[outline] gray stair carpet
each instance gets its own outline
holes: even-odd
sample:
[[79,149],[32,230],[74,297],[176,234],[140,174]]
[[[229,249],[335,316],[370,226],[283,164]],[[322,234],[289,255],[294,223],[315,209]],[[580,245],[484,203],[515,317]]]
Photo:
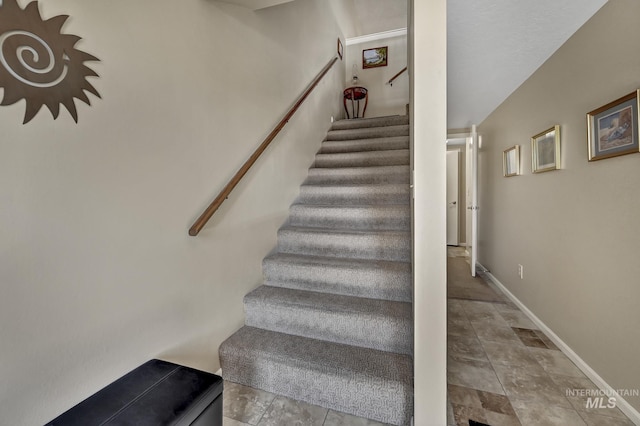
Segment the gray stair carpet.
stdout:
[[339,411],[389,424],[409,425],[413,411],[413,340],[409,168],[409,137],[408,116],[394,116],[377,118],[342,120],[334,123],[320,149],[296,200],[291,207],[288,220],[278,231],[276,248],[263,260],[264,283],[244,297],[245,325],[220,346],[219,353],[224,379]]
[[376,138],[371,138],[355,140],[333,141],[325,141],[322,145],[320,153],[324,154],[329,153],[365,152],[370,151],[401,149],[409,149],[409,140],[407,136],[394,136],[396,137]]
[[409,136],[409,127],[407,123],[406,125],[397,125],[382,127],[352,128],[341,130],[330,130],[327,135],[326,140],[330,141],[347,140],[377,137]]
[[409,165],[395,165],[393,166],[346,167],[328,168],[313,167],[309,169],[309,173],[305,183],[310,184],[334,184],[338,183],[351,184],[370,184],[393,183],[401,183],[408,182],[409,178]]
[[396,149],[393,150],[357,152],[339,153],[325,153],[317,154],[315,162],[315,167],[320,168],[360,167],[373,166],[406,165],[409,159],[409,149]]

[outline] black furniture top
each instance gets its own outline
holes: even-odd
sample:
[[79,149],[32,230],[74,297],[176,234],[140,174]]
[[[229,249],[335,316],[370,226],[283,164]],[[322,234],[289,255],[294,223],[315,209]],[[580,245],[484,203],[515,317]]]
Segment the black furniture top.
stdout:
[[44,426],[134,426],[177,426],[206,424],[221,425],[223,380],[219,376],[164,361],[154,359],[140,366],[88,398]]

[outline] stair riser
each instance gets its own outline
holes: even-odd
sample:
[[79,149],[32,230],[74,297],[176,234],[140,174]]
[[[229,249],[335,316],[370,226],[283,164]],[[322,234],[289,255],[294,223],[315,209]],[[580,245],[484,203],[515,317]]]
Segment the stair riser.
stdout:
[[371,167],[334,169],[313,168],[309,170],[309,175],[305,184],[366,184],[384,184],[409,183],[409,167],[401,166],[390,166],[385,170],[380,170],[384,168]]
[[[253,351],[250,346],[238,342],[233,336],[220,346],[219,352],[223,378],[229,381],[357,416],[395,425],[409,426],[413,410],[413,392],[410,375],[412,370],[411,358],[403,355],[389,354],[384,367],[379,360],[372,364],[381,370],[380,375],[346,369],[341,366],[344,356],[352,358],[360,365],[370,364],[366,348],[356,352],[347,350],[343,357],[331,356],[331,362],[318,363],[307,358],[294,358],[264,351]],[[334,352],[335,343],[312,344],[307,351],[326,352],[326,346],[330,347],[329,352]],[[300,337],[290,336],[285,344],[294,352],[300,352],[300,346],[307,344],[294,342]]]
[[280,230],[278,234],[278,248],[280,252],[298,254],[333,257],[372,259],[398,261],[403,261],[407,262],[411,260],[411,241],[409,233],[386,235],[382,236],[374,233],[362,234],[332,234],[312,233],[284,230]]
[[367,297],[384,300],[408,302],[412,302],[411,282],[412,284],[410,264],[392,267],[378,266],[374,265],[365,267],[348,267],[344,265],[335,265],[303,264],[267,258],[263,262],[265,284],[280,287],[361,297]]
[[410,230],[411,220],[409,206],[391,206],[391,208],[374,207],[340,208],[313,207],[305,205],[295,205],[290,209],[289,224],[295,226],[346,229],[369,230]]
[[380,118],[349,119],[337,121],[333,123],[331,130],[340,130],[360,128],[377,127],[399,125],[405,125],[409,124],[409,117],[405,115],[406,116],[395,116]]
[[360,167],[377,166],[382,166],[409,165],[410,161],[409,150],[393,150],[391,151],[376,151],[364,153],[351,153],[329,154],[317,154],[313,167],[322,168]]
[[[287,360],[275,359],[241,359],[241,356],[231,355],[236,358],[232,364],[225,361],[225,357],[221,352],[220,357],[224,380],[273,393],[304,402],[329,408],[333,410],[393,425],[406,426],[410,424],[410,413],[413,408],[408,401],[412,400],[413,389],[399,386],[391,387],[383,382],[376,382],[376,377],[371,377],[372,389],[365,390],[362,385],[351,377],[335,375],[330,372],[320,372],[307,369],[306,365],[289,365]],[[360,399],[355,399],[352,395],[358,395],[362,398],[365,393],[368,402],[365,406]],[[299,380],[301,376],[307,377],[305,381]]]
[[365,315],[316,309],[306,306],[294,306],[282,303],[270,303],[259,300],[252,299],[250,294],[245,299],[245,325],[283,333],[339,343],[359,346],[389,352],[412,355],[412,332],[411,309],[409,303],[402,317],[385,316],[383,312],[376,311],[376,315]]
[[333,130],[328,132],[326,139],[328,141],[348,140],[385,137],[404,136],[409,136],[409,125],[402,125],[400,126],[394,126],[374,128],[368,128],[348,130]]
[[319,153],[342,153],[357,152],[380,151],[384,150],[407,149],[410,147],[409,138],[405,136],[398,137],[369,139],[347,141],[326,141],[322,143]]
[[300,194],[297,200],[298,203],[317,204],[354,205],[367,204],[408,204],[410,200],[409,184],[400,184],[391,186],[375,185],[347,186],[323,186],[303,185],[300,190]]
[[399,288],[385,288],[382,286],[372,286],[338,282],[317,281],[313,282],[305,281],[297,281],[289,279],[279,281],[271,280],[266,280],[263,284],[277,287],[300,290],[306,290],[359,297],[370,297],[382,300],[406,302],[412,302],[410,285]]

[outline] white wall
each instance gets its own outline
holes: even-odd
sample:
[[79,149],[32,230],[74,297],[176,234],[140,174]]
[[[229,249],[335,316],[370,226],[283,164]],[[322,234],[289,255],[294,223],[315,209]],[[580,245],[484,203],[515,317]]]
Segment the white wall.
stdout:
[[414,195],[413,209],[414,331],[414,410],[416,426],[446,424],[446,354],[447,350],[446,339],[446,148],[445,141],[447,136],[446,113],[447,108],[446,87],[447,66],[446,55],[446,0],[429,1],[411,0],[409,4],[410,16],[410,29],[409,33],[411,82],[411,134]]
[[276,234],[330,124],[330,115],[340,115],[344,65],[339,61],[198,238],[187,236],[188,227],[292,104],[305,87],[335,53],[337,37],[341,35],[330,9],[320,0],[295,2],[255,12],[215,1],[129,1],[61,0],[41,3],[43,17],[71,14],[64,31],[84,37],[77,47],[102,59],[90,65],[101,76],[91,80],[102,96],[90,107],[79,103],[79,121],[76,125],[64,109],[56,121],[43,109],[29,125],[22,125],[24,102],[0,109],[0,338],[0,423],[13,426],[42,424],[146,360],[157,357],[211,371],[218,369],[218,345],[243,323],[242,296],[261,282],[261,259],[274,247]]
[[[393,76],[407,66],[407,35],[350,45],[346,47],[345,58],[345,87],[353,86],[352,81],[352,68],[355,63],[358,77],[358,86],[362,86],[368,89],[369,100],[365,117],[374,117],[392,115],[406,115],[406,106],[409,102],[409,77],[406,71],[393,82],[393,86],[386,84]],[[362,69],[362,50],[388,46],[388,66]]]
[[[586,113],[640,88],[640,56],[635,54],[640,46],[640,26],[636,23],[640,12],[640,3],[634,0],[611,0],[570,39],[529,79],[479,126],[483,144],[480,156],[480,262],[614,389],[638,389],[640,385],[638,357],[640,350],[640,284],[640,264],[638,257],[640,194],[640,155],[636,154],[588,163]],[[561,128],[562,170],[532,175],[530,137],[556,124]],[[502,178],[502,151],[515,144],[521,145],[523,176]],[[640,409],[640,397],[629,397],[628,401],[636,410]],[[524,280],[517,277],[517,264],[524,265]]]

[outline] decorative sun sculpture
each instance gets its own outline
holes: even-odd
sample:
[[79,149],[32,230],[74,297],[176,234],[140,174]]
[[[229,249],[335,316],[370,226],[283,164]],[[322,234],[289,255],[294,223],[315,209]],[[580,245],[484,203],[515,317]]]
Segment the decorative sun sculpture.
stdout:
[[63,34],[61,30],[69,15],[56,16],[47,20],[42,19],[36,1],[31,2],[22,10],[15,0],[0,0],[0,88],[4,89],[1,105],[11,105],[23,99],[27,102],[23,124],[29,122],[39,111],[44,104],[49,109],[55,119],[59,116],[60,103],[68,110],[77,124],[78,118],[74,97],[90,105],[90,101],[85,90],[100,98],[96,89],[85,78],[89,76],[98,76],[94,71],[83,64],[87,61],[100,61],[96,57],[73,48],[81,38],[74,35]]

